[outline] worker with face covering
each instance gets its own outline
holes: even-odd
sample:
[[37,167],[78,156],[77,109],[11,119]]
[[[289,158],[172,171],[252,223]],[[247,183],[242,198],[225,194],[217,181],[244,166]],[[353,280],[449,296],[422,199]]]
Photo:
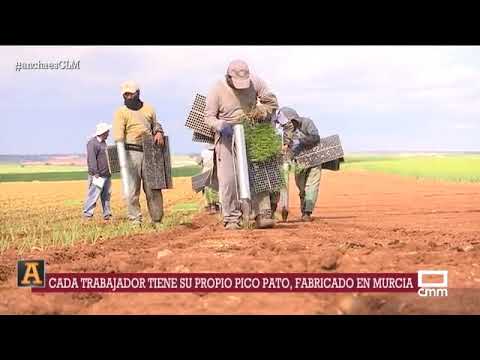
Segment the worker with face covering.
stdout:
[[164,134],[161,124],[157,122],[156,113],[152,106],[140,100],[140,90],[138,85],[132,81],[126,81],[121,87],[124,104],[115,112],[113,124],[113,132],[115,142],[123,142],[125,145],[128,167],[129,186],[127,199],[128,217],[136,226],[142,223],[142,215],[139,201],[141,184],[143,182],[143,188],[146,196],[147,204],[152,223],[156,227],[161,221],[163,217],[163,198],[162,191],[158,189],[151,189],[145,181],[145,176],[143,146],[143,138],[144,134],[149,133],[153,135],[155,143],[164,147]]
[[[229,64],[225,78],[215,83],[207,95],[205,121],[215,132],[215,153],[221,205],[225,229],[240,229],[240,223],[242,215],[237,202],[237,188],[234,170],[234,159],[232,153],[232,140],[233,130],[232,125],[240,123],[241,117],[249,113],[256,122],[271,122],[271,118],[278,107],[277,99],[270,91],[263,80],[250,74],[248,65],[243,60],[235,60]],[[254,195],[252,199],[253,213],[258,228],[266,228],[273,227],[275,223],[271,218],[270,200],[268,192],[263,192]],[[250,219],[242,219],[247,222]]]
[[[318,145],[320,141],[320,137],[317,129],[313,121],[308,118],[299,116],[297,112],[293,109],[288,107],[281,107],[274,118],[274,122],[276,122],[283,127],[284,135],[284,151],[289,154],[291,159],[295,160],[295,158],[301,151]],[[321,174],[321,166],[302,168],[297,167],[295,171],[295,181],[299,191],[301,209],[302,217],[302,221],[312,221],[311,215],[315,207],[318,196]]]

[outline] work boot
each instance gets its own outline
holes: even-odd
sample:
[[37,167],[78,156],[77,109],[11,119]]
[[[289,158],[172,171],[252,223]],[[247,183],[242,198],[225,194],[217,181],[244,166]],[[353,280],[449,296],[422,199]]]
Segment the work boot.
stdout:
[[237,223],[229,223],[225,224],[225,229],[228,230],[240,230],[241,228],[241,226]]
[[302,216],[302,221],[305,222],[311,222],[313,220],[311,216],[311,213],[309,212],[305,212]]
[[271,217],[270,215],[258,215],[256,218],[256,228],[261,229],[272,228],[275,226],[275,222]]

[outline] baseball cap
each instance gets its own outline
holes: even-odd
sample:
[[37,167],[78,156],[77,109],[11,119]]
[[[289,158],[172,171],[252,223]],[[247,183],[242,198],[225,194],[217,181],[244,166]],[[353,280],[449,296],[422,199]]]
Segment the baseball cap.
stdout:
[[134,93],[139,90],[139,87],[137,83],[131,80],[125,82],[121,84],[122,95],[126,93]]
[[250,87],[250,75],[249,68],[246,62],[242,60],[233,60],[229,65],[227,71],[227,75],[231,76],[233,84],[234,84],[235,88],[240,89],[245,89]]

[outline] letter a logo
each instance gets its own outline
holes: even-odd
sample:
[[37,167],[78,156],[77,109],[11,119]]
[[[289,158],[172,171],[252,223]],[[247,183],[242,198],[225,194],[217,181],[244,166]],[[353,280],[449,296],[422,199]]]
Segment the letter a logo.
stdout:
[[44,260],[19,260],[17,263],[17,287],[45,287],[45,273]]

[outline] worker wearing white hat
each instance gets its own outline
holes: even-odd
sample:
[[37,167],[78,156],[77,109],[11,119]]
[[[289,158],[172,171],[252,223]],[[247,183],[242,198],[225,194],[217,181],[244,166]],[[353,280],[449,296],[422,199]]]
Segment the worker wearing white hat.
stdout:
[[96,127],[95,135],[88,141],[87,146],[88,183],[88,191],[84,206],[83,213],[85,218],[89,219],[93,217],[95,206],[100,197],[103,210],[103,216],[105,220],[109,220],[112,215],[110,206],[111,186],[111,176],[108,164],[106,152],[107,145],[105,140],[109,137],[109,132],[112,126],[106,123],[99,123]]

